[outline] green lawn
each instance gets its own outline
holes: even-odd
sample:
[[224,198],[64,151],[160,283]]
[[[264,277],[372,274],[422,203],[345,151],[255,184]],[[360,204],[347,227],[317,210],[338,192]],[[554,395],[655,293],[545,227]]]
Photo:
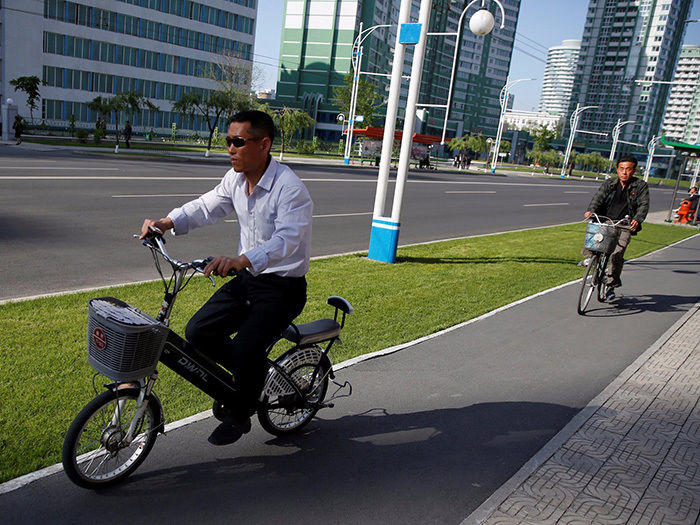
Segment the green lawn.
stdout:
[[[344,345],[333,348],[332,359],[336,362],[414,339],[467,320],[524,297],[581,276],[582,270],[576,266],[583,238],[584,224],[578,224],[402,248],[398,253],[398,263],[391,265],[371,261],[360,255],[343,256],[313,261],[309,275],[309,301],[299,321],[304,322],[333,313],[324,301],[328,295],[342,295],[354,305],[356,314],[348,318],[343,337]],[[0,390],[3,394],[0,406],[0,481],[4,481],[59,461],[63,436],[74,416],[92,396],[92,369],[87,365],[85,353],[87,300],[95,296],[114,295],[154,315],[162,297],[161,284],[156,282],[0,305],[0,361]],[[163,401],[167,420],[173,421],[211,407],[210,400],[162,366],[161,380],[155,388]],[[627,257],[635,257],[694,234],[694,230],[649,224],[630,246]],[[181,334],[187,320],[213,291],[207,279],[195,279],[182,293],[175,307],[172,328]],[[575,308],[576,290],[571,288],[571,310]]]

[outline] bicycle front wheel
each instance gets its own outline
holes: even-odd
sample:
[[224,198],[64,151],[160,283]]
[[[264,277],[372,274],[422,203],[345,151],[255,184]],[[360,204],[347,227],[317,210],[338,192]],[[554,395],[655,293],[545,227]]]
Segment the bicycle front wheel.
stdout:
[[598,266],[597,271],[597,298],[600,303],[605,302],[606,298],[606,271],[608,263],[610,256],[606,255],[601,257],[600,257]]
[[586,309],[595,290],[599,255],[592,255],[587,266],[582,282],[577,305],[577,311],[579,315],[584,315]]
[[122,480],[133,472],[145,459],[154,445],[160,423],[157,416],[160,411],[153,405],[159,403],[155,396],[150,397],[144,413],[135,424],[134,439],[128,444],[123,441],[135,417],[138,407],[139,388],[128,388],[121,390],[108,390],[96,397],[82,409],[71,425],[65,437],[62,453],[63,466],[67,475],[75,484],[84,488],[97,489],[112,485]]

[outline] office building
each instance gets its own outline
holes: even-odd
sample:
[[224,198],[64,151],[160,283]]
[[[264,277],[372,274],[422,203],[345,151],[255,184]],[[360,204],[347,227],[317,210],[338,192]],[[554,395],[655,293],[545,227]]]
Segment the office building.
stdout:
[[[2,0],[0,11],[0,96],[4,102],[10,96],[19,106],[19,114],[28,119],[30,114],[24,95],[15,92],[9,81],[20,76],[39,76],[45,83],[41,88],[41,108],[35,112],[35,119],[42,119],[48,126],[65,126],[74,114],[77,126],[92,127],[97,117],[86,105],[97,96],[108,97],[127,91],[137,91],[160,109],[133,115],[134,128],[167,130],[175,122],[179,128],[190,126],[190,122],[171,111],[172,104],[188,91],[215,89],[218,84],[208,76],[207,70],[221,62],[222,55],[239,58],[244,65],[252,62],[257,0]],[[199,131],[207,128],[198,117],[191,125]]]
[[[343,84],[343,78],[351,69],[352,45],[362,22],[365,29],[378,25],[389,25],[375,30],[363,42],[362,67],[363,77],[376,83],[382,96],[386,100],[396,35],[400,0],[286,0],[282,36],[276,104],[304,108],[317,120],[315,134],[326,140],[338,140],[341,126],[337,124],[338,108],[335,104],[334,88]],[[506,13],[505,28],[500,30],[501,14],[494,2],[486,3],[495,15],[496,23],[493,32],[485,37],[476,37],[467,28],[469,16],[477,9],[473,8],[465,18],[447,136],[462,135],[472,130],[495,136],[500,110],[498,97],[509,70],[520,4],[520,0],[502,0]],[[456,42],[454,36],[429,36],[427,42],[419,104],[446,104]],[[436,33],[457,31],[457,24],[464,5],[446,0],[433,0],[429,30]],[[438,135],[442,132],[444,109],[428,108],[420,132]],[[404,75],[410,74],[413,46],[407,46]],[[385,109],[384,104],[376,110],[375,125],[382,125]],[[406,100],[409,81],[404,80],[401,87],[400,98]],[[417,20],[419,1],[413,0],[412,19]],[[400,104],[399,119],[404,118]]]
[[[618,121],[634,121],[621,129],[620,140],[644,145],[660,130],[669,88],[669,84],[643,84],[636,81],[671,81],[685,30],[684,20],[688,17],[693,0],[589,0],[587,13],[569,114],[579,102],[583,106],[598,106],[582,112],[579,124],[580,129],[610,134]],[[609,142],[609,138],[589,139]]]
[[693,144],[700,142],[700,45],[686,45],[682,48],[676,69],[671,90],[667,104],[663,125],[663,129],[667,138]]
[[539,106],[539,112],[545,112],[554,115],[565,115],[568,111],[573,87],[574,79],[582,40],[568,39],[563,41],[561,45],[549,47],[542,85],[542,91]]

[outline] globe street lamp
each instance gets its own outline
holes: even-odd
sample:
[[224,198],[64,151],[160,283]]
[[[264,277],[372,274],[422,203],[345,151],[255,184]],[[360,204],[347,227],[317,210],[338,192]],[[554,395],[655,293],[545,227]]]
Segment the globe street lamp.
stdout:
[[612,136],[613,140],[611,149],[609,157],[609,163],[608,172],[606,175],[606,179],[610,177],[610,173],[611,173],[615,155],[618,142],[626,142],[618,140],[622,126],[636,122],[631,120],[627,121],[622,121],[619,118],[617,123],[614,127],[612,132]]
[[567,167],[573,146],[574,139],[577,132],[592,134],[603,136],[607,136],[606,133],[593,132],[589,131],[578,130],[578,126],[580,114],[585,110],[594,108],[598,108],[598,106],[587,106],[581,107],[578,103],[576,109],[572,114],[570,118],[570,126],[571,130],[567,144],[561,171],[560,176],[563,179],[567,177]]

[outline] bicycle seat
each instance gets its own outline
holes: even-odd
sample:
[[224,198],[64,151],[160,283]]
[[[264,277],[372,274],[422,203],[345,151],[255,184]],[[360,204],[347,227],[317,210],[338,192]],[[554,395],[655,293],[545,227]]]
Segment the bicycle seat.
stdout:
[[312,322],[295,325],[291,324],[281,335],[286,339],[299,345],[315,343],[331,339],[339,336],[341,327],[337,322],[331,319],[320,319]]

